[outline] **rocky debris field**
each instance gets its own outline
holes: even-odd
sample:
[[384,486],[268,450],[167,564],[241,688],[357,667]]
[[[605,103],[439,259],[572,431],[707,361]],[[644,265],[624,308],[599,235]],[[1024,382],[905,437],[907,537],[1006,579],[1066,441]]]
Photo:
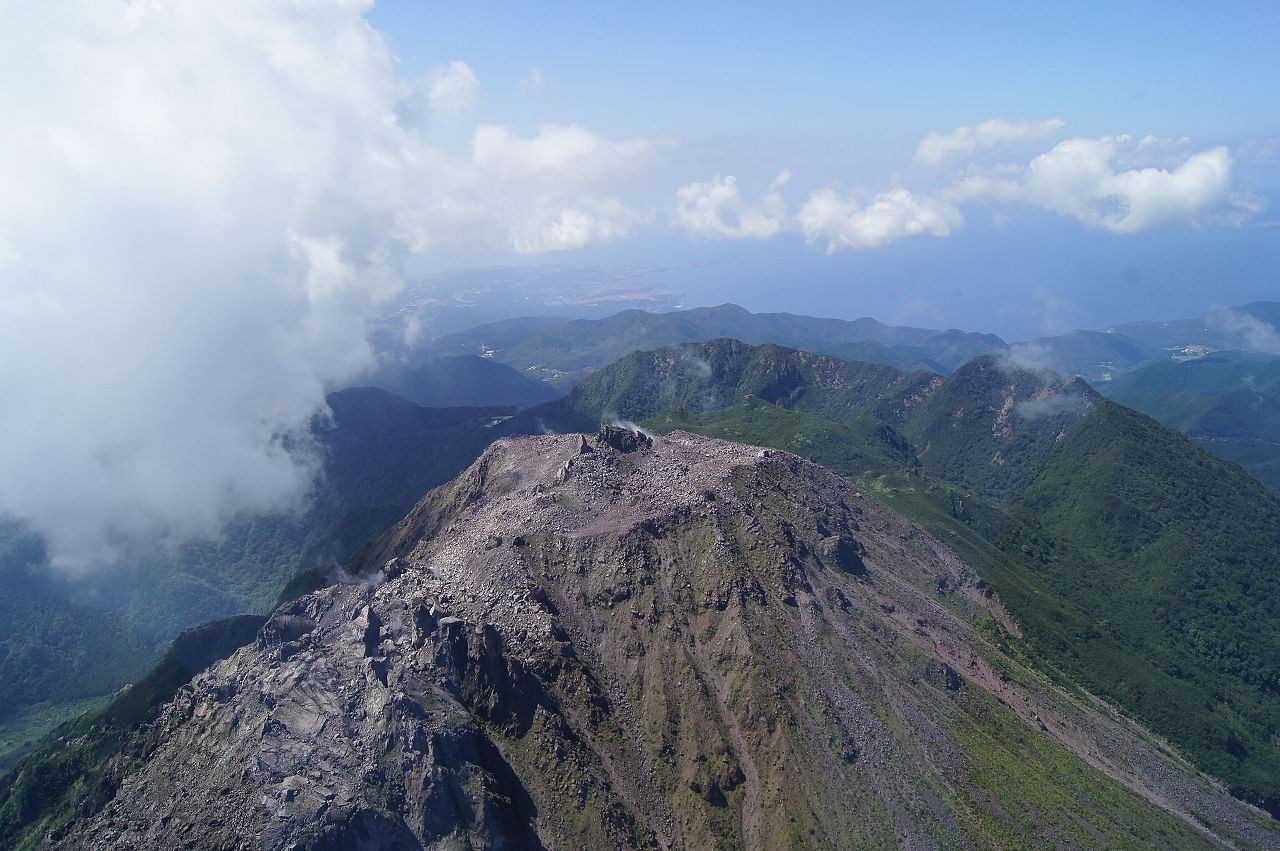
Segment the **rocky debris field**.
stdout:
[[277,610],[252,644],[194,679],[138,738],[154,749],[141,769],[124,778],[114,798],[51,845],[99,849],[701,848],[990,847],[1275,847],[1276,835],[1265,818],[1232,800],[1144,731],[1082,695],[1058,688],[999,648],[1018,631],[970,568],[943,546],[846,481],[796,456],[677,432],[659,439],[618,427],[598,433],[500,440],[454,482],[435,490],[360,559],[359,582],[324,589]]

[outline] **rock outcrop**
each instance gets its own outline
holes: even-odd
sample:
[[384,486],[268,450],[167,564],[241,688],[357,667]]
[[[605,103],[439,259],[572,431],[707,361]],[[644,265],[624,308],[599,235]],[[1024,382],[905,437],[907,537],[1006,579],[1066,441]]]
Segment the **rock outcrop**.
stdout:
[[1264,845],[1276,839],[1265,818],[1235,802],[1138,729],[1087,698],[1064,692],[999,649],[1017,628],[957,556],[843,479],[792,455],[679,433],[658,439],[614,430],[595,437],[548,436],[500,440],[454,482],[435,490],[361,559],[362,582],[320,590],[277,611],[251,645],[199,676],[143,732],[158,744],[143,767],[125,778],[113,800],[50,844],[95,849],[210,848],[229,849],[977,847],[993,845]]

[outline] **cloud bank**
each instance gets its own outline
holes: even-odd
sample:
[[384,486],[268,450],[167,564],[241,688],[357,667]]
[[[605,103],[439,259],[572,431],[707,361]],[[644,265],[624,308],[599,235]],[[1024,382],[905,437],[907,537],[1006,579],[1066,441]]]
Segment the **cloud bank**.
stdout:
[[[818,187],[793,209],[780,192],[788,181],[776,181],[758,202],[745,201],[732,174],[686,185],[677,191],[672,223],[694,237],[763,240],[791,230],[830,253],[877,248],[912,235],[948,236],[964,227],[963,206],[975,203],[1035,206],[1077,221],[1091,228],[1128,235],[1160,227],[1238,227],[1254,219],[1263,208],[1260,200],[1235,186],[1232,153],[1223,146],[1192,152],[1190,140],[1118,135],[1094,139],[1070,137],[1024,164],[1008,163],[982,168],[971,162],[941,186],[926,190],[897,186],[875,194],[839,192],[834,186]],[[1057,118],[1038,122],[996,119],[946,133],[931,132],[917,147],[915,163],[937,168],[949,160],[967,157],[1000,144],[1037,139],[1065,125]],[[1003,209],[995,214],[1002,227],[1012,219]]]
[[654,148],[645,140],[611,143],[582,128],[548,125],[527,138],[495,126],[477,128],[468,149],[455,155],[425,143],[409,103],[456,113],[473,99],[478,81],[465,63],[453,62],[414,91],[396,78],[394,56],[363,16],[371,3],[348,0],[300,4],[286,0],[221,0],[217,3],[83,3],[30,4],[0,32],[0,77],[29,82],[0,88],[5,131],[0,138],[0,276],[0,512],[21,516],[49,538],[60,561],[71,566],[110,558],[112,544],[141,538],[176,542],[217,533],[234,515],[292,508],[305,500],[317,464],[304,439],[309,418],[324,411],[324,392],[370,365],[366,321],[397,288],[403,256],[442,244],[479,244],[530,253],[575,247],[628,233],[638,219],[611,190],[620,175]]

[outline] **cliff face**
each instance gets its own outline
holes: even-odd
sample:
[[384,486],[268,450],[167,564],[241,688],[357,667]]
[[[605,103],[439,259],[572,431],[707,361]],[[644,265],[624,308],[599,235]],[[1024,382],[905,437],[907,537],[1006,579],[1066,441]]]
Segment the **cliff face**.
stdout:
[[1059,689],[1000,650],[1016,627],[955,555],[843,479],[792,455],[679,433],[656,439],[608,428],[597,437],[553,436],[501,440],[454,482],[432,492],[363,559],[362,582],[323,589],[277,611],[251,645],[193,680],[141,735],[157,745],[141,769],[125,777],[113,801],[52,844],[88,848],[619,848],[954,847],[1004,845],[1207,847],[1275,843],[1268,820],[1226,797],[1145,733],[1085,697]]

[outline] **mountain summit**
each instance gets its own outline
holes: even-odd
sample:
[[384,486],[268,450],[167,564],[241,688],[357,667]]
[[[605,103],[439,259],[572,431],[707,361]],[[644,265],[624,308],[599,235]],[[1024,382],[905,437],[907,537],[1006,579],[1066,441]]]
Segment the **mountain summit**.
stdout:
[[792,454],[676,432],[662,438],[608,426],[593,438],[577,434],[500,440],[454,482],[436,489],[362,557],[362,581],[317,591],[277,610],[252,643],[185,686],[129,746],[137,767],[123,772],[113,798],[53,842],[76,848],[712,848],[1059,846],[1262,847],[1277,842],[1274,824],[1197,774],[1153,737],[1083,694],[1065,692],[999,648],[1017,627],[959,557],[844,479]]

